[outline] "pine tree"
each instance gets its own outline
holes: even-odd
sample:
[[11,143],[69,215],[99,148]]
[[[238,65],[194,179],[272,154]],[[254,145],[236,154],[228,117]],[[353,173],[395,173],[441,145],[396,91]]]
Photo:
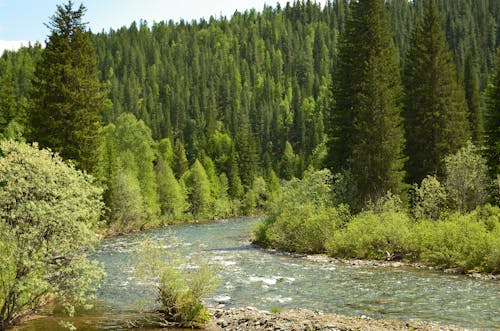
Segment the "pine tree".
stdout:
[[78,9],[74,9],[73,4],[70,0],[66,5],[58,5],[56,14],[52,18],[48,25],[50,32],[41,60],[37,65],[35,74],[33,99],[34,106],[31,112],[32,139],[39,142],[42,147],[48,147],[55,151],[60,153],[63,158],[74,160],[80,168],[91,171],[95,164],[95,152],[99,143],[100,112],[104,100],[97,72],[97,60],[90,38],[90,32],[86,32],[86,24],[81,20],[86,10],[82,4]]
[[464,81],[465,93],[468,109],[468,113],[469,123],[472,135],[472,140],[476,146],[482,146],[484,142],[484,125],[483,112],[480,104],[479,85],[477,73],[470,53],[465,64]]
[[486,147],[489,167],[491,174],[495,177],[500,174],[500,47],[497,52],[497,62],[493,76],[486,92],[487,100],[487,109],[485,118],[486,128]]
[[13,138],[18,135],[12,130],[15,125],[15,120],[18,115],[19,110],[17,105],[16,96],[15,83],[11,68],[7,67],[5,72],[3,76],[0,80],[0,138]]
[[328,148],[328,166],[335,173],[349,170],[354,176],[353,190],[359,192],[355,201],[349,201],[354,209],[359,209],[370,200],[376,200],[391,191],[399,195],[403,190],[403,175],[404,157],[402,153],[404,142],[401,114],[401,87],[397,54],[391,35],[389,15],[383,0],[362,0],[351,3],[352,15],[348,20],[341,38],[337,69],[334,76],[332,110],[329,130],[330,134]]
[[185,172],[187,171],[189,166],[188,163],[185,150],[184,145],[180,139],[176,139],[174,146],[173,162],[173,166],[172,170],[173,170],[177,179],[180,179]]
[[451,53],[448,49],[441,24],[441,20],[435,0],[426,0],[424,4],[424,17],[417,25],[412,34],[410,45],[410,50],[407,57],[404,77],[405,93],[404,111],[407,140],[407,154],[410,158],[407,163],[408,181],[413,183],[420,182],[426,175],[433,174],[443,175],[444,169],[444,156],[454,153],[466,143],[470,135],[466,112],[466,103],[463,89],[456,81],[456,72]]
[[295,154],[292,146],[290,142],[286,141],[285,146],[282,157],[280,161],[280,174],[282,179],[290,180],[295,177],[296,171],[295,173],[296,167],[296,160],[297,158]]

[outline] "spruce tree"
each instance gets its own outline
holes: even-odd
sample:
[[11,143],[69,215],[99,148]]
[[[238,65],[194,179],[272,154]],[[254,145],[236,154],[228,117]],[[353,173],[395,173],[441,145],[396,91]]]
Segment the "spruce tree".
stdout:
[[470,135],[466,112],[467,107],[463,88],[457,83],[457,76],[451,53],[448,49],[441,23],[441,18],[437,7],[436,0],[426,0],[424,4],[424,16],[413,31],[410,43],[410,49],[407,57],[404,77],[405,93],[404,110],[408,160],[407,165],[408,181],[412,183],[420,182],[426,175],[433,174],[444,175],[444,156],[454,153],[466,143]]
[[16,96],[15,83],[11,68],[7,67],[5,72],[3,76],[0,80],[0,138],[14,138],[12,133],[13,133],[11,128],[15,122],[18,112],[18,105],[16,100]]
[[476,146],[482,146],[484,142],[484,131],[483,112],[480,103],[478,76],[470,53],[465,64],[464,81],[465,93],[468,109],[468,113],[469,123],[472,135],[472,140]]
[[486,147],[489,167],[491,174],[495,177],[500,174],[500,47],[497,52],[497,63],[490,83],[486,92],[487,100],[487,109],[485,118],[486,128]]
[[74,160],[79,167],[86,170],[92,170],[95,164],[95,152],[99,143],[98,134],[101,125],[100,111],[103,104],[103,96],[97,70],[97,59],[90,38],[90,32],[86,31],[86,24],[82,20],[86,10],[82,4],[76,10],[70,0],[66,5],[58,5],[56,13],[47,26],[50,32],[42,58],[36,66],[33,97],[34,103],[31,115],[32,139],[39,142],[42,147],[48,147],[55,151],[60,153],[63,158]]
[[174,146],[173,163],[172,169],[174,172],[177,179],[180,179],[184,173],[188,170],[189,166],[185,150],[184,145],[180,139],[176,139]]
[[349,201],[355,210],[362,208],[367,201],[380,199],[388,190],[398,194],[403,191],[403,175],[404,157],[402,152],[404,144],[404,137],[400,112],[402,92],[397,55],[391,32],[389,15],[383,0],[362,0],[351,4],[352,15],[348,20],[341,38],[337,68],[334,76],[333,97],[328,148],[328,166],[336,173],[344,171],[352,172],[354,180],[352,190],[359,192],[354,201]]

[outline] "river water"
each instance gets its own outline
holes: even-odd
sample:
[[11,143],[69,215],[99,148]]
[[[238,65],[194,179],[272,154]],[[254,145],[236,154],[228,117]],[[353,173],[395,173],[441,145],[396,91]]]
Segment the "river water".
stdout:
[[[155,304],[155,295],[148,281],[138,275],[136,250],[139,245],[148,240],[158,247],[169,249],[176,246],[189,263],[201,257],[215,266],[220,280],[219,286],[213,295],[207,299],[209,305],[214,306],[222,302],[227,306],[251,306],[263,309],[299,307],[347,315],[363,315],[375,318],[402,319],[418,319],[471,328],[492,329],[500,330],[500,282],[473,279],[460,275],[452,275],[433,271],[371,266],[355,266],[333,263],[322,262],[275,253],[252,246],[249,241],[252,229],[256,219],[225,220],[208,224],[192,224],[156,229],[103,240],[94,257],[103,263],[107,275],[99,292],[97,301],[94,309],[72,319],[79,330],[110,330],[125,329],[143,317],[138,311],[152,309]],[[57,316],[38,319],[25,323],[21,330],[58,330]],[[178,240],[172,240],[173,234]]]

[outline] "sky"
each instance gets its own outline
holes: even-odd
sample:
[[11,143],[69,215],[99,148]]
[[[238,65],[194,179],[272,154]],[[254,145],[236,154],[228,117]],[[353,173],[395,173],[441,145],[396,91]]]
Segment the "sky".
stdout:
[[[248,9],[254,8],[260,11],[265,4],[274,6],[279,2],[283,7],[288,1],[293,2],[293,0],[72,0],[77,6],[81,3],[88,9],[84,19],[93,32],[107,31],[111,28],[117,29],[123,26],[128,26],[134,21],[144,19],[149,23],[172,20],[177,21],[181,19],[188,21],[195,19],[224,16],[229,17],[237,10],[241,12]],[[44,42],[48,34],[48,30],[45,25],[54,13],[58,4],[63,4],[67,0],[0,0],[0,55],[4,49],[17,49],[21,44],[26,45],[30,42]],[[327,1],[320,0],[320,4]]]

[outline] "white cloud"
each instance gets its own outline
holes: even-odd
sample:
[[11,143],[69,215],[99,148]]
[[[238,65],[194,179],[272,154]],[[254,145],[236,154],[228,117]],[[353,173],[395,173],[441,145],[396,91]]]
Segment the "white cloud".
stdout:
[[16,50],[23,46],[28,46],[29,42],[30,41],[22,40],[0,40],[0,55],[3,54],[4,50]]

